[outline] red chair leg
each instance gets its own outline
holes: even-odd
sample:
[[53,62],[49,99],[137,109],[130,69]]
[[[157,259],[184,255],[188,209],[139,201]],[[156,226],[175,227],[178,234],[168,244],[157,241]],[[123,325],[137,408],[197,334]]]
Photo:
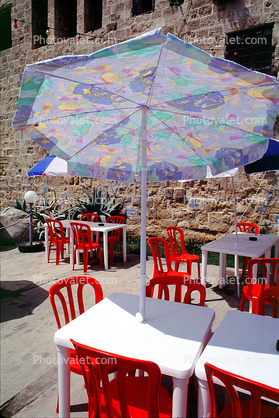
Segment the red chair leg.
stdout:
[[76,257],[76,251],[74,248],[73,255],[73,263],[72,270],[74,270],[75,261]]
[[192,261],[191,260],[187,260],[187,273],[191,276],[192,265]]
[[57,242],[56,247],[56,265],[59,265],[60,254],[61,248],[61,243],[59,242]]
[[50,253],[51,247],[51,243],[49,243],[48,250],[48,262],[49,264]]
[[243,291],[242,290],[241,300],[240,307],[240,311],[244,311],[245,305],[245,301],[246,299]]
[[99,257],[101,268],[103,267],[102,259],[101,252],[101,248],[99,245],[98,249],[99,253]]
[[84,267],[84,273],[88,272],[87,271],[88,261],[88,251],[86,248],[83,253],[84,261],[83,259]]
[[247,264],[247,257],[243,257],[242,272],[242,280],[245,281],[246,270]]

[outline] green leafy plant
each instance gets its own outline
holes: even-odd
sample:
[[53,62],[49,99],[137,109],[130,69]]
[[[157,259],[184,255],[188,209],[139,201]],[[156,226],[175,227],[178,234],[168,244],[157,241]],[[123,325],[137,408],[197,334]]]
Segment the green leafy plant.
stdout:
[[171,6],[179,6],[184,3],[184,0],[169,0],[170,7]]
[[83,190],[87,197],[89,201],[85,201],[81,199],[78,201],[78,205],[73,209],[73,218],[77,219],[81,214],[90,212],[91,213],[96,213],[99,215],[99,219],[103,222],[105,222],[106,218],[110,216],[119,215],[123,207],[123,202],[116,203],[115,197],[119,187],[119,185],[113,193],[112,197],[109,197],[107,190],[103,195],[102,190],[98,190],[98,187],[93,189],[92,196],[83,188]]
[[[68,218],[68,209],[64,209],[64,205],[56,204],[55,202],[49,203],[47,199],[38,207],[36,206],[32,206],[32,222],[36,225],[34,229],[36,234],[34,238],[40,240],[44,240],[44,234],[45,230],[44,226],[46,217],[47,218],[62,220]],[[15,208],[23,211],[29,214],[29,209],[26,204],[25,200],[21,201],[20,200],[16,200]]]

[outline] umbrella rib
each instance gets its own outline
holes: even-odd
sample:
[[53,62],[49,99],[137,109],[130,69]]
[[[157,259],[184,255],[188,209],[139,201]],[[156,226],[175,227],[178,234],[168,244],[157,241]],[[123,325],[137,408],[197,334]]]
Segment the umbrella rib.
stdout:
[[[139,106],[139,103],[130,99],[131,98],[127,98],[124,96],[109,90],[106,90],[99,86],[97,86],[93,84],[88,83],[84,83],[84,85],[86,85],[96,88],[94,89],[99,89],[104,92],[106,93],[110,93],[116,96],[124,99]],[[60,76],[53,74],[52,75],[51,73],[51,77],[63,80],[65,80],[78,84],[82,84],[77,81],[73,79]],[[50,74],[47,73],[43,71],[37,70],[35,68],[34,73],[37,72],[46,76],[50,76]]]
[[[206,161],[206,158],[201,158],[201,156],[196,152],[198,151],[194,151],[190,144],[188,142],[186,138],[181,137],[181,135],[177,132],[170,126],[164,121],[161,121],[157,116],[153,115],[152,110],[151,112],[152,116],[158,120],[159,120],[159,123],[161,123],[165,125],[168,129],[172,130],[173,133],[183,142],[187,144],[187,145],[193,152],[202,162]],[[253,135],[258,137],[263,138],[263,136],[259,135],[253,133]],[[240,130],[246,133],[248,131],[238,128],[238,132]],[[235,129],[237,128],[233,127],[231,127]],[[208,162],[207,164],[204,165],[208,165]],[[224,125],[226,125],[225,123]]]
[[165,101],[154,105],[149,106],[152,107],[159,106],[163,104],[174,103],[178,101],[180,101],[184,99],[188,99],[191,97],[195,97],[195,98],[203,96],[207,96],[210,94],[214,93],[229,92],[233,89],[235,90],[236,89],[241,91],[251,89],[255,89],[261,87],[265,88],[270,86],[274,86],[274,84],[267,84],[263,85],[252,85],[240,87],[236,87],[223,89],[219,90],[213,90],[209,92],[211,93],[201,93],[193,95],[194,94],[189,94],[189,96],[184,96],[178,99]]
[[[49,122],[58,121],[56,120],[67,118],[72,118],[70,117],[76,118],[77,116],[76,114],[69,114],[67,115],[63,115],[51,118],[42,118],[40,122],[39,123],[43,121],[44,123]],[[93,109],[89,111],[85,111],[79,114],[78,116],[83,117],[85,117],[82,115],[84,115],[101,112],[99,111],[101,110],[93,110]],[[132,109],[136,110],[135,109],[134,107],[130,108],[122,108],[118,109],[116,108],[114,109],[121,112],[125,117],[125,118],[130,116],[131,114],[127,116],[120,111],[122,110]],[[110,112],[114,110],[112,109],[104,110],[106,109],[100,111],[103,112]],[[24,126],[30,126],[34,125],[34,121],[33,123],[27,124]],[[134,112],[132,114],[136,112],[134,110]],[[137,108],[136,111],[138,110]]]
[[[107,132],[115,126],[118,125],[119,127],[119,123],[117,123],[113,125],[106,130],[102,131],[101,134],[94,137],[90,143],[95,142],[96,144],[97,139],[106,132]],[[78,150],[75,154],[71,155],[70,159],[74,156],[78,155],[79,154],[85,149],[87,148],[89,144],[86,144],[85,146]],[[120,122],[122,122],[126,119],[131,117],[131,115],[127,116]],[[130,122],[132,122],[138,127],[139,127],[135,122],[130,120]],[[139,109],[137,109],[133,114],[139,111]]]
[[149,91],[146,104],[147,104],[148,108],[149,108],[152,95],[154,89],[156,74],[158,70],[159,65],[163,50],[165,46],[165,40],[160,51],[159,57],[158,58],[157,63],[153,77],[152,84],[151,82],[151,87]]

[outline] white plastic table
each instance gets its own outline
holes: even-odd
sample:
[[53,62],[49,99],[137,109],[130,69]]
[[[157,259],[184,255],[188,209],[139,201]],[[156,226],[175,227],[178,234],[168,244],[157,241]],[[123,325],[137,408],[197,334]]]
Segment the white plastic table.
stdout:
[[220,368],[252,380],[272,387],[279,388],[279,353],[276,349],[276,343],[279,338],[279,320],[274,318],[262,316],[234,310],[230,310],[225,316],[197,362],[195,368],[195,373],[198,379],[198,417],[203,418],[210,417],[210,400],[204,366],[204,363],[207,362]]
[[[235,273],[237,277],[237,294],[240,298],[239,273],[239,256],[244,256],[252,258],[258,258],[265,254],[266,259],[270,257],[272,246],[275,246],[275,257],[279,257],[279,236],[260,234],[257,235],[249,233],[237,232],[238,240],[238,244],[236,241],[236,234],[234,233],[209,243],[201,247],[202,253],[202,284],[206,286],[207,262],[208,251],[216,252],[220,253],[220,257],[219,261],[220,271],[219,287],[222,288],[226,281],[226,255],[231,254],[235,255]],[[256,241],[249,240],[250,237],[257,237]],[[268,273],[267,282],[269,282],[269,271]]]
[[160,368],[162,373],[173,377],[173,417],[186,417],[188,382],[194,371],[195,364],[198,358],[211,335],[211,327],[215,315],[214,310],[210,308],[149,298],[146,301],[146,323],[140,323],[135,316],[139,309],[139,296],[122,293],[114,293],[89,309],[83,314],[60,329],[55,334],[54,341],[57,345],[58,355],[59,403],[59,418],[69,417],[70,405],[70,371],[68,359],[70,350],[73,346],[69,340],[73,339],[80,343],[123,356],[155,362]]
[[[104,256],[104,266],[105,270],[108,270],[108,232],[117,229],[123,229],[123,262],[126,262],[126,224],[110,223],[101,224],[92,222],[84,221],[76,221],[75,219],[74,223],[75,222],[83,223],[89,225],[92,232],[96,232],[98,235],[101,231],[103,234]],[[61,220],[62,224],[64,228],[68,231],[67,233],[70,238],[70,264],[74,263],[73,262],[73,253],[74,249],[73,240],[73,236],[69,220]],[[45,249],[46,259],[47,261],[48,247],[48,227],[45,223]],[[79,265],[79,259],[78,262]]]

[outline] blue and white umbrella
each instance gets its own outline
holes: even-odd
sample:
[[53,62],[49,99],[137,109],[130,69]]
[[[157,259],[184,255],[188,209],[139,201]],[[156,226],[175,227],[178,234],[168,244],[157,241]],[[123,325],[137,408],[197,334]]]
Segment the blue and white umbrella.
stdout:
[[28,177],[35,176],[68,176],[67,161],[55,156],[56,155],[52,155],[45,158],[36,164],[28,173]]
[[56,155],[52,155],[45,158],[36,164],[28,173],[28,177],[37,176],[68,176],[68,191],[69,211],[69,221],[70,219],[70,188],[69,181],[68,166],[67,161],[55,156]]

